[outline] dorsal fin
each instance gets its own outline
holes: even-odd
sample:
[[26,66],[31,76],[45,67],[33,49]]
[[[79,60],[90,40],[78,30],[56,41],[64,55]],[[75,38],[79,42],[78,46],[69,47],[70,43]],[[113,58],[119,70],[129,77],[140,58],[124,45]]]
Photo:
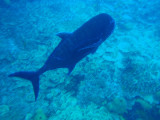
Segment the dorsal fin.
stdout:
[[72,35],[72,33],[63,32],[55,34],[60,37],[62,39],[66,39],[71,37]]

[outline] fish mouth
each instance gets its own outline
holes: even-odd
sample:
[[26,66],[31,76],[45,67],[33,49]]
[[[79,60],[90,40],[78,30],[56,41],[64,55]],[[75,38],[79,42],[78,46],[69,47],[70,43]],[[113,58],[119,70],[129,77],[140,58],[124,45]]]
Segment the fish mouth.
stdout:
[[110,20],[109,24],[111,25],[109,25],[112,30],[111,29],[111,34],[115,28],[116,24],[115,25],[115,20],[113,19],[111,20]]

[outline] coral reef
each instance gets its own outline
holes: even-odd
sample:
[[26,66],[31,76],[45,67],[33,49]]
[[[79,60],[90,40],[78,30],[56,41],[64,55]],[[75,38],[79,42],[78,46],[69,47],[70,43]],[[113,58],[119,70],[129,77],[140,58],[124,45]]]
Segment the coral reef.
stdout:
[[4,115],[10,111],[10,109],[8,105],[0,105],[0,117]]
[[[85,108],[81,108],[78,106],[71,106],[66,108],[65,110],[61,111],[57,111],[57,116],[50,117],[49,120],[54,120],[67,119],[71,120],[69,119],[78,120],[82,119],[89,120],[93,120],[91,119],[97,120],[101,119],[102,120],[118,120],[118,116],[114,116],[114,115],[105,110],[105,108],[101,107],[102,108],[98,108],[93,104],[90,105]],[[94,114],[94,119],[93,117]],[[105,111],[107,112],[104,112]]]
[[147,62],[146,58],[135,56],[132,55],[132,56],[125,58],[123,62],[125,67],[124,68],[121,72],[121,73],[120,77],[121,81],[120,83],[126,97],[128,97],[143,96],[149,94],[153,94],[160,90],[160,84],[159,80],[160,76],[158,70],[159,72],[159,68],[160,69],[157,63]]
[[127,101],[122,97],[120,98],[116,98],[111,102],[108,103],[107,107],[109,110],[110,111],[118,114],[122,114],[126,112],[127,112]]
[[[143,0],[130,1],[121,0],[117,1],[107,0],[67,0],[67,2],[63,0],[54,1],[52,0],[0,0],[0,13],[1,17],[0,22],[0,68],[0,86],[1,90],[0,95],[0,120],[23,120],[21,119],[29,120],[41,120],[61,120],[65,119],[80,120],[84,119],[87,120],[134,120],[139,119],[148,120],[159,120],[160,116],[160,81],[160,55],[159,57],[160,49],[160,23],[159,19],[160,13],[160,0],[151,1]],[[93,16],[100,13],[108,13],[116,20],[116,27],[113,35],[102,44],[93,55],[88,56],[77,64],[70,76],[67,75],[67,69],[59,69],[47,72],[41,76],[41,82],[39,99],[35,102],[31,84],[27,81],[23,81],[16,79],[11,79],[7,77],[10,73],[21,70],[36,70],[41,67],[49,55],[61,40],[55,34],[59,32],[71,32]],[[36,110],[41,107],[42,110]]]

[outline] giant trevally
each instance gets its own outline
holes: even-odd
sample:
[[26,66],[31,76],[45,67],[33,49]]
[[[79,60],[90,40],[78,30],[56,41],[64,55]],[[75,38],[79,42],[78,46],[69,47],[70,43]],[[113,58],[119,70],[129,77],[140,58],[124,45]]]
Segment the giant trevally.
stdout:
[[35,100],[37,100],[38,95],[39,91],[39,76],[45,72],[49,70],[52,70],[58,68],[68,68],[68,74],[70,74],[78,62],[89,54],[91,53],[93,54],[102,43],[110,36],[113,31],[115,27],[115,22],[113,18],[109,15],[105,13],[103,13],[93,17],[72,33],[58,33],[57,36],[58,36],[62,39],[61,41],[48,58],[45,63],[41,68],[36,71],[23,71],[14,73],[9,75],[11,77],[17,77],[26,79],[32,82],[33,87],[35,96]]

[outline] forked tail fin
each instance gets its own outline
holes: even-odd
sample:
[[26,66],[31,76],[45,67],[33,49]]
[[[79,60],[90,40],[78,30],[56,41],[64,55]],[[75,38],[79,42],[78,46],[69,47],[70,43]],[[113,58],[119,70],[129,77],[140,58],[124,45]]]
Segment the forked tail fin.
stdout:
[[35,102],[36,101],[38,96],[39,90],[39,76],[38,72],[31,72],[24,71],[20,72],[17,72],[9,75],[9,77],[17,77],[29,80],[29,82],[30,80],[33,86],[35,98]]

